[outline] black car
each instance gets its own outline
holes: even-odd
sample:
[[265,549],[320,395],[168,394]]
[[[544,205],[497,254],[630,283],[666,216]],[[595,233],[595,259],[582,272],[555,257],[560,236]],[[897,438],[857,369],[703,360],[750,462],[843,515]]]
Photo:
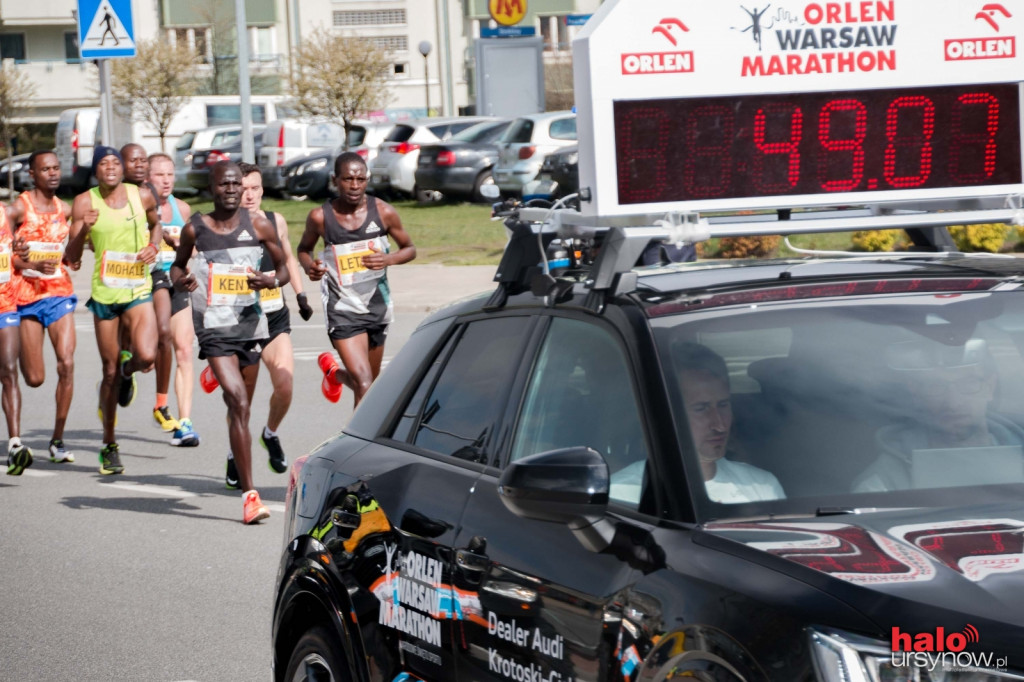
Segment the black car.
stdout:
[[[242,160],[242,141],[240,133],[229,143],[215,148],[192,151],[192,164],[187,174],[187,181],[191,187],[201,192],[208,190],[209,186],[209,172],[218,161],[231,161],[238,162]],[[263,126],[253,126],[253,140],[256,159],[263,144]]]
[[996,682],[1024,675],[1024,381],[1024,261],[983,255],[913,253],[633,266],[650,240],[670,234],[661,228],[625,228],[538,235],[516,225],[492,293],[464,301],[426,318],[382,374],[340,434],[297,462],[289,485],[284,551],[279,569],[273,623],[275,680],[670,680],[817,682],[921,681]]
[[546,156],[542,164],[539,178],[541,181],[548,180],[554,183],[551,187],[551,195],[557,198],[577,193],[579,189],[578,145],[573,145],[555,151]]
[[479,191],[482,186],[493,183],[491,171],[498,154],[497,141],[511,123],[511,119],[482,122],[464,130],[442,143],[421,146],[415,176],[416,185],[422,190],[439,192],[446,197],[467,198],[473,201],[486,201]]
[[286,193],[293,198],[324,198],[332,195],[331,182],[334,161],[343,150],[336,148],[318,152],[302,157],[291,162],[283,169],[282,175],[285,179]]

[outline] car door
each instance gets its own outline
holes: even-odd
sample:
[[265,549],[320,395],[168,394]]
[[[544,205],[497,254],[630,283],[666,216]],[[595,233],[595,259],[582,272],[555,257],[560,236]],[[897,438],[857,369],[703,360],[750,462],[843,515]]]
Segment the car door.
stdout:
[[[478,612],[462,618],[455,638],[460,680],[536,679],[565,681],[616,679],[620,595],[640,574],[611,552],[595,553],[585,548],[566,525],[519,518],[504,507],[498,492],[499,468],[491,468],[477,481],[463,516],[455,550],[455,590],[475,594]],[[610,466],[613,502],[625,511],[638,508],[648,447],[632,371],[622,344],[610,328],[589,320],[552,317],[522,385],[521,402],[514,407],[503,450],[506,461],[560,448],[588,445],[602,454]]]
[[[369,655],[375,659],[383,681],[405,672],[422,680],[454,680],[452,621],[463,613],[463,604],[452,591],[451,549],[469,493],[488,462],[496,461],[497,426],[507,408],[510,386],[536,320],[527,316],[517,315],[474,320],[456,327],[435,356],[384,434],[344,463],[344,481],[334,485],[340,514],[369,511],[377,516],[372,540],[368,548],[356,550],[361,562],[353,569],[363,589],[375,595],[374,610],[357,609]],[[369,409],[382,407],[371,403],[373,391],[367,398]]]

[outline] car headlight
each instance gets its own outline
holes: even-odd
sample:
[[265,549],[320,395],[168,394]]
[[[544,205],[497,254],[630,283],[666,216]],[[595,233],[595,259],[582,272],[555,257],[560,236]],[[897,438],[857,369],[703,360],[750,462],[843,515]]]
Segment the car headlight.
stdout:
[[1007,660],[990,653],[954,652],[947,651],[935,653],[892,651],[889,643],[837,630],[816,629],[812,628],[809,633],[817,678],[820,682],[983,682],[1022,681],[1024,677],[1004,671]]
[[303,172],[310,172],[320,170],[324,168],[328,165],[328,159],[319,159],[308,163],[303,166],[304,170]]

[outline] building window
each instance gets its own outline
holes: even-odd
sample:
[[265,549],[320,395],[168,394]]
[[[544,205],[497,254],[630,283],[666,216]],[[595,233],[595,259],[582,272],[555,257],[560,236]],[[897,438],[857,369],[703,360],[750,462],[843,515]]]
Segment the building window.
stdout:
[[394,76],[399,77],[407,77],[409,74],[409,70],[408,63],[401,62],[403,63],[394,63],[392,66],[392,72]]
[[209,33],[210,29],[205,27],[197,28],[177,28],[168,30],[168,38],[173,45],[184,46],[188,47],[194,50],[197,54],[201,63],[207,64],[211,62],[212,56],[210,49]]
[[565,16],[543,16],[539,18],[541,35],[543,39],[544,47],[544,51],[567,51],[571,49],[569,30]]
[[254,26],[249,28],[249,39],[250,59],[258,61],[272,59],[275,53],[273,28],[264,26]]
[[377,25],[406,25],[406,9],[393,9],[391,10],[367,10],[345,11],[333,11],[333,26],[341,28],[346,27],[359,27]]
[[408,51],[408,36],[377,36],[375,37],[367,37],[363,39],[372,44],[379,49],[389,53],[402,52]]
[[69,63],[76,63],[81,61],[77,32],[64,32],[65,60]]
[[20,34],[10,33],[8,34],[0,34],[0,58],[5,59],[12,59],[23,62],[26,58],[25,45],[25,34]]

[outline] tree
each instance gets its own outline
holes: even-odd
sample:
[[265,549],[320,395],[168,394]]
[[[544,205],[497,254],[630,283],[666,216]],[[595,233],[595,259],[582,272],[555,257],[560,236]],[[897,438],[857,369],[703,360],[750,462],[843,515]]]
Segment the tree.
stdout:
[[15,136],[16,125],[15,120],[19,115],[24,115],[29,108],[35,93],[35,86],[30,80],[26,73],[17,69],[11,61],[4,59],[0,72],[0,133],[2,140],[8,151],[8,190],[13,196],[13,164],[9,162],[13,152],[13,140]]
[[318,28],[310,37],[304,40],[295,55],[295,74],[290,83],[291,94],[295,97],[298,111],[310,117],[342,122],[345,130],[345,147],[354,120],[359,116],[384,107],[391,97],[386,85],[390,70],[390,56],[369,39],[332,34]]
[[165,151],[165,136],[175,115],[179,112],[195,89],[194,75],[198,61],[197,55],[186,46],[171,46],[156,40],[138,41],[135,58],[114,60],[112,90],[115,98],[130,107],[132,120],[151,124],[159,133],[161,150]]

